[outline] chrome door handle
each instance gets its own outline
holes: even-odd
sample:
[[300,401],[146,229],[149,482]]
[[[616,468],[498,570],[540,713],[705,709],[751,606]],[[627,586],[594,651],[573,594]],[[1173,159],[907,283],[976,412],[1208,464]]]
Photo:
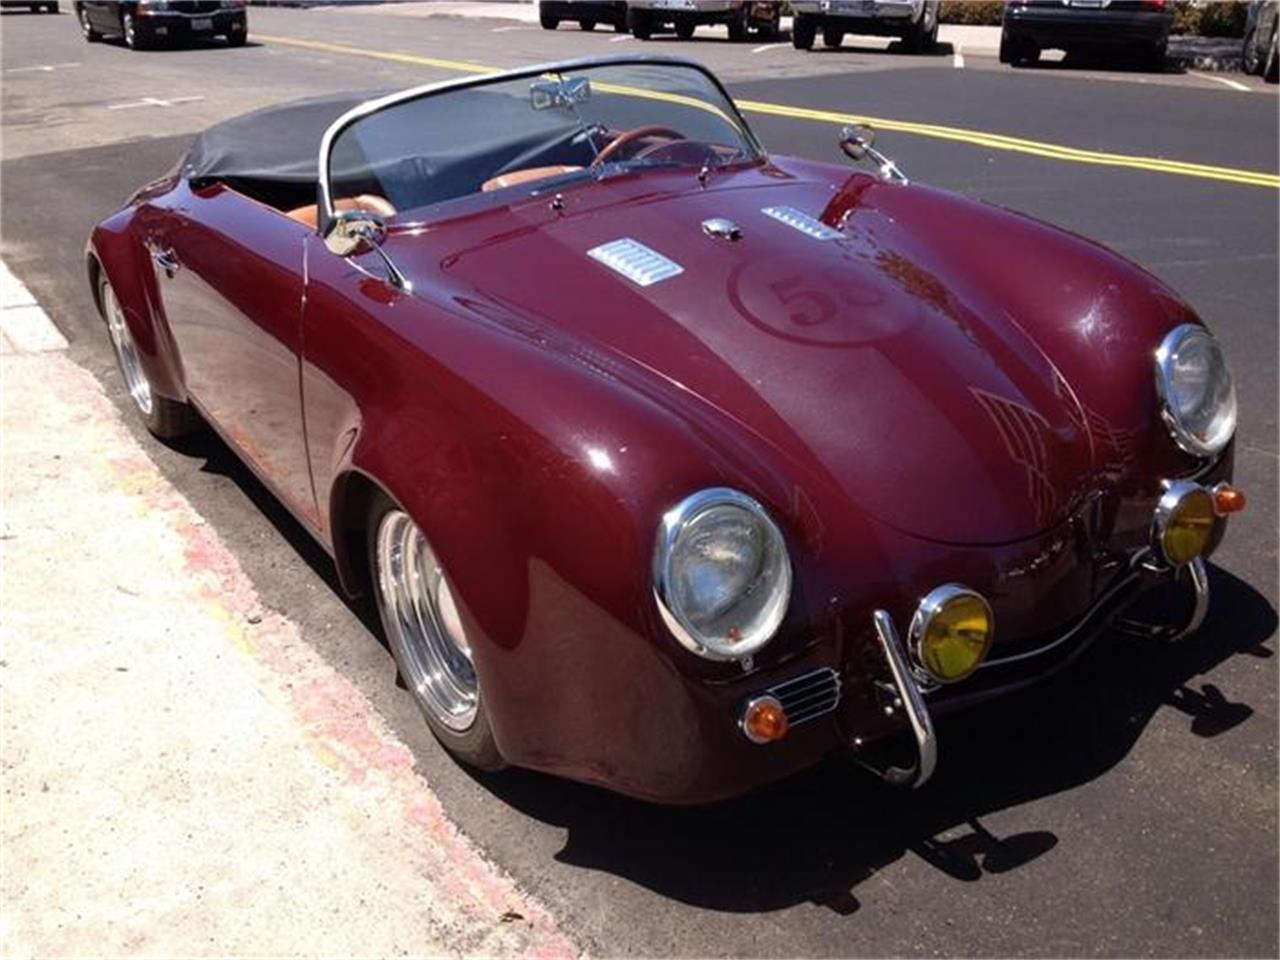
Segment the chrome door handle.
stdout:
[[172,250],[164,250],[154,247],[151,253],[153,261],[159,269],[163,270],[171,280],[181,268],[181,264]]

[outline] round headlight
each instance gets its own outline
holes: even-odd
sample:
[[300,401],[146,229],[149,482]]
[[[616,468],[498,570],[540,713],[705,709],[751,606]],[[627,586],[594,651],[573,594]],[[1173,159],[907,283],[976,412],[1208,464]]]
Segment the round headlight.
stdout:
[[1212,456],[1221,451],[1234,435],[1237,417],[1237,404],[1234,384],[1219,345],[1207,330],[1195,324],[1184,324],[1173,329],[1163,340],[1156,352],[1156,385],[1163,407],[1162,414],[1178,447],[1196,456]]
[[786,612],[791,588],[791,571],[785,544],[780,531],[756,501],[732,489],[714,488],[691,495],[663,516],[655,554],[655,587],[659,609],[667,627],[682,644],[698,655],[715,660],[735,660],[749,656],[771,641]]
[[1182,566],[1204,553],[1212,536],[1216,517],[1212,495],[1207,489],[1188,481],[1175,481],[1169,485],[1157,505],[1155,519],[1157,544],[1165,559],[1174,566]]
[[993,615],[987,601],[976,592],[955,584],[949,584],[932,590],[921,602],[911,622],[909,630],[909,646],[917,665],[931,678],[940,683],[949,683],[964,679],[976,670],[988,652],[994,629]]

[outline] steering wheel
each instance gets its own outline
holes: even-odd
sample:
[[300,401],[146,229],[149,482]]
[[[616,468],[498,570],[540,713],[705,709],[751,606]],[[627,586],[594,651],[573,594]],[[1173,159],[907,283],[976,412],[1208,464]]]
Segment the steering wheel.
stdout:
[[621,134],[598,154],[591,165],[593,169],[608,161],[624,147],[642,139],[657,136],[662,136],[672,140],[682,140],[687,139],[683,134],[671,128],[660,125],[648,125],[635,128]]

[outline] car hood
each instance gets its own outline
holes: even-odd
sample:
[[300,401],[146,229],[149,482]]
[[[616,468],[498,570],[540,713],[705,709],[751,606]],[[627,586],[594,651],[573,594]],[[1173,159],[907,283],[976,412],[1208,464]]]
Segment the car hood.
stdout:
[[[1087,490],[1092,449],[1084,417],[1067,383],[1016,320],[982,285],[947,268],[945,252],[894,222],[895,188],[860,177],[862,196],[844,196],[838,237],[816,229],[814,221],[834,199],[830,184],[755,178],[747,185],[630,200],[556,217],[527,210],[524,225],[461,247],[432,264],[453,286],[612,360],[635,375],[715,408],[727,429],[747,429],[797,468],[835,484],[853,508],[918,537],[958,544],[1006,543],[1032,536],[1069,516]],[[666,257],[680,272],[646,286],[590,255],[590,251],[625,238]],[[727,218],[742,231],[737,241],[707,235],[703,220]],[[781,220],[763,211],[785,207]]]

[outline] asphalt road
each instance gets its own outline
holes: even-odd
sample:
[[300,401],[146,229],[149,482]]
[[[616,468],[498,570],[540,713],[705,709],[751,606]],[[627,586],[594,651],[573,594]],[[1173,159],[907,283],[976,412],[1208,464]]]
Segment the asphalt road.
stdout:
[[[878,141],[912,177],[1018,210],[1104,242],[1173,284],[1221,336],[1238,381],[1242,408],[1236,476],[1252,498],[1211,569],[1215,600],[1205,630],[1179,647],[1151,649],[1108,638],[1069,672],[1029,693],[944,723],[939,774],[923,792],[895,793],[836,763],[739,801],[701,810],[664,810],[527,772],[475,777],[451,762],[422,726],[364,612],[342,602],[328,560],[221,443],[205,437],[170,448],[143,437],[149,453],[234,550],[266,602],[300,625],[305,640],[361,688],[402,738],[459,826],[546,904],[593,953],[607,955],[1277,955],[1277,353],[1277,240],[1280,193],[1276,188],[1161,172],[1157,162],[1124,167],[1011,151],[984,137],[941,139],[911,125],[938,124],[1076,148],[1276,174],[1277,94],[1256,84],[1246,93],[1186,76],[1053,68],[1017,72],[973,56],[958,70],[949,55],[915,60],[870,43],[836,55],[750,50],[712,41],[652,46],[701,58],[725,75],[735,96],[760,103],[865,114],[907,123]],[[4,16],[0,251],[72,341],[72,357],[98,375],[126,405],[82,272],[82,247],[93,222],[115,210],[135,187],[170,168],[195,129],[261,104],[324,91],[407,85],[456,74],[415,57],[504,66],[634,47],[609,33],[541,32],[483,20],[419,19],[337,10],[253,12],[251,46],[133,54],[116,44],[84,45],[72,17]],[[769,149],[821,159],[836,157],[835,124],[755,112],[749,117]]]

